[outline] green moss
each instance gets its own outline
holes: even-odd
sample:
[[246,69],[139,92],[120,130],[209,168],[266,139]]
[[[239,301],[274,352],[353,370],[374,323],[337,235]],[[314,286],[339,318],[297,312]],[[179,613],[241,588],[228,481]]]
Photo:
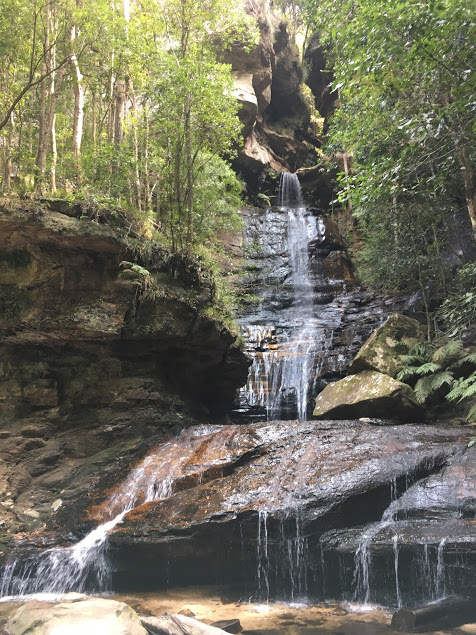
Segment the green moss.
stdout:
[[0,250],[0,263],[4,263],[11,269],[23,268],[29,265],[31,261],[31,256],[29,252],[25,250],[19,249],[15,249],[11,250]]
[[31,300],[31,294],[28,290],[11,285],[0,285],[0,312],[3,322],[11,322],[19,319],[24,311],[29,307]]

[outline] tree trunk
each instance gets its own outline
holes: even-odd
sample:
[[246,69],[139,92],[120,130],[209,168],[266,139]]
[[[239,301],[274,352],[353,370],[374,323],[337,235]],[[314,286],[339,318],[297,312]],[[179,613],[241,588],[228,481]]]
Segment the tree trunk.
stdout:
[[[48,79],[46,78],[41,82],[38,127],[38,143],[35,161],[36,172],[35,173],[35,189],[44,190],[44,179],[46,167],[46,160],[47,152],[45,140],[46,122],[47,92],[47,85]],[[46,59],[42,59],[41,72],[43,76],[47,71]],[[48,34],[45,44],[45,49],[48,45]]]
[[463,178],[467,209],[475,237],[476,235],[476,180],[473,167],[465,145],[461,143],[458,147],[457,152]]
[[6,191],[10,189],[11,185],[12,163],[12,141],[14,125],[14,118],[12,112],[11,116],[7,134],[4,138],[3,143],[4,141],[3,150],[4,148],[3,157],[3,183],[2,181],[3,190]]
[[403,608],[394,613],[392,618],[391,625],[393,629],[410,633],[428,630],[435,630],[441,626],[445,628],[458,626],[468,622],[472,622],[476,617],[476,603],[473,599],[462,597],[450,596],[446,598],[426,605],[413,608]]
[[194,195],[193,186],[194,188],[193,171],[192,144],[191,134],[192,136],[191,125],[191,101],[190,96],[187,96],[184,127],[185,145],[185,151],[187,187],[186,204],[188,214],[187,241],[188,250],[190,250],[194,235]]
[[[77,56],[74,52],[71,58],[71,62],[73,69],[73,85],[74,99],[73,122],[73,131],[72,148],[75,174],[78,182],[80,183],[82,179],[81,148],[83,130],[84,110],[84,89],[82,81],[83,77],[81,73]],[[73,46],[77,36],[77,32],[75,26],[71,30],[71,41]]]

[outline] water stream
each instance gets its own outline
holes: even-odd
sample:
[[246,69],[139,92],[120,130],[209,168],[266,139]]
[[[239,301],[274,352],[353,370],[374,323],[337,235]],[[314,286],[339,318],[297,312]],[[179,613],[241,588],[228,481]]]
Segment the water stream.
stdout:
[[[243,321],[243,334],[248,343],[247,352],[251,354],[253,362],[247,383],[240,391],[239,400],[242,410],[258,412],[265,420],[292,419],[307,420],[314,391],[314,383],[318,373],[318,366],[328,343],[330,331],[315,303],[315,286],[325,288],[328,283],[319,267],[318,258],[311,267],[310,245],[322,243],[325,238],[325,226],[321,218],[317,217],[304,206],[299,180],[295,174],[282,173],[277,208],[268,208],[262,218],[263,230],[259,232],[260,245],[255,245],[267,262],[268,270],[263,272],[268,295],[257,314],[251,317],[247,315]],[[285,230],[277,234],[276,227],[283,226]]]
[[[157,449],[150,452],[130,473],[100,507],[96,513],[105,519],[80,541],[69,547],[60,547],[44,550],[38,555],[26,558],[13,558],[5,566],[0,586],[0,598],[44,593],[58,595],[72,591],[81,592],[87,590],[102,592],[109,590],[111,571],[108,556],[108,535],[124,518],[129,511],[148,502],[166,499],[173,495],[175,484],[179,479],[193,476],[193,470],[197,470],[196,474],[197,484],[203,479],[203,471],[192,462],[197,456],[201,457],[204,466],[213,467],[228,456],[227,444],[232,436],[232,425],[228,429],[214,426],[202,426],[197,428],[183,431],[178,438],[162,444]],[[222,451],[221,456],[215,456],[218,446]]]

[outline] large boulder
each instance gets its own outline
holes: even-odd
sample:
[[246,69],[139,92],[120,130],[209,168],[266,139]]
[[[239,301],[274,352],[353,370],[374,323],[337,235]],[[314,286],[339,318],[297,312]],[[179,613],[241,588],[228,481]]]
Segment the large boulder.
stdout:
[[147,635],[147,631],[141,624],[139,617],[131,607],[124,603],[111,600],[96,598],[81,599],[76,597],[71,601],[63,601],[59,603],[53,603],[34,601],[28,602],[19,608],[9,619],[6,626],[6,634],[11,635],[50,635],[64,633],[70,635],[83,635],[87,633],[98,633],[105,635]]
[[250,134],[255,124],[258,111],[258,101],[253,86],[253,73],[233,72],[234,86],[233,94],[241,105],[239,113],[240,122],[242,123],[242,134],[245,140]]
[[[169,499],[145,504],[130,512],[109,537],[110,555],[114,570],[112,584],[115,589],[129,590],[139,585],[144,589],[167,585],[223,583],[240,583],[253,581],[266,546],[259,541],[266,535],[269,547],[270,586],[283,597],[297,580],[309,575],[309,597],[315,597],[317,583],[310,578],[319,570],[320,554],[314,548],[320,534],[332,527],[349,527],[380,518],[390,501],[391,483],[403,486],[409,474],[423,476],[436,470],[457,450],[461,430],[437,426],[415,425],[378,426],[347,421],[313,422],[277,422],[238,426],[227,445],[236,449],[244,442],[247,451],[231,468],[223,469],[223,475],[177,492]],[[290,543],[301,554],[302,560],[288,553]],[[185,464],[192,465],[198,461],[191,455]],[[307,541],[296,547],[296,540],[301,538]],[[254,450],[248,445],[254,437]]]
[[422,419],[424,410],[417,401],[413,391],[409,386],[382,373],[371,371],[364,371],[330,384],[318,395],[313,415],[321,419],[347,419],[363,417],[379,417],[403,421],[418,421]]
[[395,377],[403,366],[400,356],[407,354],[411,347],[424,336],[422,326],[415,320],[396,313],[390,316],[385,323],[374,332],[355,357],[350,368],[350,372],[355,373],[366,370],[377,371]]

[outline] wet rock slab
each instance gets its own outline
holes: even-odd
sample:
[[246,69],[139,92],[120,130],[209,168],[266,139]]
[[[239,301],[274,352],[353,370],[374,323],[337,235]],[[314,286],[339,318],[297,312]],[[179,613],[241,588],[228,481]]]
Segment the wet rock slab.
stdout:
[[[279,569],[280,549],[290,540],[294,546],[303,539],[310,554],[317,548],[319,534],[330,528],[351,527],[380,518],[391,499],[392,488],[403,484],[411,473],[416,480],[437,471],[460,447],[461,431],[440,426],[413,425],[378,427],[363,423],[341,421],[337,422],[277,422],[239,427],[233,438],[233,444],[240,444],[240,434],[247,443],[247,459],[227,475],[179,492],[166,500],[144,504],[130,512],[110,537],[111,553],[116,570],[115,585],[124,588],[132,584],[154,584],[234,581],[254,578],[260,549],[258,534],[266,530],[266,557],[278,559],[272,567]],[[289,571],[296,564],[283,562],[281,566]],[[254,438],[254,449],[248,445]]]
[[382,520],[372,526],[329,531],[321,537],[321,544],[330,567],[339,560],[341,569],[347,569],[349,574],[354,568],[354,556],[366,532],[372,532],[372,537],[369,546],[372,564],[369,574],[372,598],[381,601],[394,601],[396,597],[396,570],[398,570],[400,595],[408,600],[438,599],[449,593],[457,593],[475,596],[474,582],[476,571],[476,448],[463,448],[449,459],[443,469],[412,484],[388,507]]

